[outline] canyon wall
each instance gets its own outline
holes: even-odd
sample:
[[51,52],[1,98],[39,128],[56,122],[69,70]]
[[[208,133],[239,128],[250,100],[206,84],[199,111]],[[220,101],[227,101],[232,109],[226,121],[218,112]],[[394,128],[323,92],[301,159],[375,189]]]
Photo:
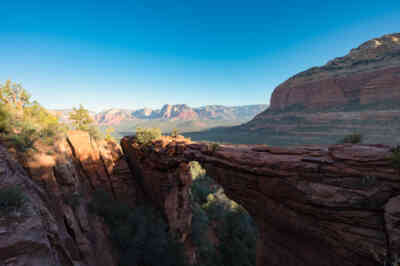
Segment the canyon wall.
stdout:
[[196,262],[196,249],[191,240],[191,211],[189,189],[192,182],[188,165],[191,160],[199,161],[206,169],[208,175],[212,177],[222,186],[229,197],[242,205],[254,218],[260,233],[257,254],[257,265],[330,266],[380,265],[399,254],[400,246],[400,171],[392,166],[390,147],[382,145],[362,145],[302,146],[291,148],[280,148],[261,145],[224,145],[195,143],[181,137],[176,138],[164,137],[147,145],[139,145],[133,137],[125,137],[121,142],[124,154],[114,142],[95,142],[84,132],[70,132],[67,138],[57,142],[55,150],[43,150],[21,158],[24,170],[4,147],[0,147],[0,188],[18,184],[27,199],[24,209],[0,218],[0,265],[118,265],[118,257],[111,245],[108,229],[100,218],[91,212],[89,207],[93,191],[100,189],[107,191],[116,199],[124,201],[133,207],[140,203],[147,203],[161,210],[170,228],[184,244],[187,257],[191,263]]
[[285,146],[297,144],[335,144],[349,134],[356,133],[363,134],[365,143],[375,143],[394,144],[400,142],[399,133],[400,127],[400,32],[374,39],[366,42],[357,48],[353,49],[345,56],[333,59],[322,67],[315,67],[295,75],[275,88],[271,97],[270,108],[259,114],[252,120],[239,127],[228,129],[227,140],[236,143],[264,143],[264,144]]
[[[36,152],[21,154],[15,154],[11,158],[11,153],[2,146],[0,151],[2,168],[0,187],[6,187],[10,185],[18,185],[27,199],[24,209],[7,217],[3,217],[0,222],[0,265],[102,265],[107,266],[118,265],[118,257],[112,247],[108,230],[102,219],[89,210],[94,190],[103,190],[112,194],[114,198],[135,206],[136,202],[143,199],[141,192],[131,174],[120,148],[116,143],[103,141],[96,142],[85,132],[73,131],[68,133],[68,137],[58,139],[52,147],[38,145]],[[17,163],[17,159],[21,162],[24,168]]]
[[323,108],[347,104],[368,104],[387,100],[392,101],[400,101],[400,33],[385,36],[368,41],[353,50],[346,56],[337,58],[320,67],[315,67],[300,73],[292,77],[277,87],[274,91],[271,98],[271,110],[284,109],[294,105],[298,105],[308,108]]
[[[215,179],[224,188],[227,195],[247,209],[257,223],[260,234],[257,253],[257,265],[316,266],[353,266],[357,265],[370,266],[383,265],[388,258],[399,255],[400,189],[400,177],[399,170],[392,167],[389,157],[391,154],[389,146],[377,145],[306,146],[287,149],[257,145],[225,145],[194,143],[184,139],[174,139],[165,137],[148,145],[138,145],[133,137],[126,137],[121,141],[130,165],[139,171],[138,175],[147,188],[148,193],[154,193],[153,197],[166,197],[161,188],[172,191],[183,184],[188,172],[188,163],[193,160],[199,161],[207,170],[207,174]],[[185,206],[186,194],[182,193],[174,197],[178,205]]]

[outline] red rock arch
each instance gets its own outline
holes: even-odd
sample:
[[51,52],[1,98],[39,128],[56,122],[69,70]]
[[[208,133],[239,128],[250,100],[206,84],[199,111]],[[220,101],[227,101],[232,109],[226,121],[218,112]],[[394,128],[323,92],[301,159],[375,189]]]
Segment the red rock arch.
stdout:
[[257,265],[314,266],[361,265],[365,266],[382,265],[387,257],[399,252],[400,177],[399,172],[391,167],[389,147],[376,145],[305,146],[286,149],[259,145],[222,145],[199,143],[193,143],[185,139],[164,138],[145,146],[138,145],[132,137],[125,137],[121,143],[135,177],[140,179],[146,193],[165,210],[169,220],[173,219],[176,227],[181,229],[183,240],[187,237],[185,228],[190,227],[191,214],[187,194],[191,181],[189,173],[188,162],[195,160],[200,162],[210,175],[222,186],[229,197],[244,206],[255,220],[261,235],[257,249]]

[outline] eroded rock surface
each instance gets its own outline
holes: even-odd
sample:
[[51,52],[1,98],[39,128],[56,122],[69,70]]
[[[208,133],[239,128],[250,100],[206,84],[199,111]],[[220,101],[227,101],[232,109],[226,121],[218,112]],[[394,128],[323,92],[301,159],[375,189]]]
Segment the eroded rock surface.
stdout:
[[270,108],[259,114],[251,121],[239,127],[233,128],[226,138],[235,143],[260,143],[285,146],[300,144],[333,144],[341,140],[344,136],[356,132],[364,135],[364,143],[378,143],[391,144],[400,142],[399,130],[400,126],[400,32],[371,40],[350,51],[348,55],[334,59],[321,67],[314,67],[290,78],[275,88],[272,94]]
[[292,105],[301,105],[307,108],[325,107],[329,107],[351,103],[367,104],[387,100],[393,101],[400,100],[400,33],[385,36],[368,41],[353,50],[346,56],[334,59],[321,67],[315,67],[294,76],[277,87],[272,94],[271,103],[271,110],[284,109]]
[[3,218],[5,233],[0,235],[3,251],[0,251],[0,265],[34,265],[102,265],[107,266],[118,265],[118,261],[110,242],[107,228],[100,218],[88,210],[93,191],[101,189],[111,193],[116,199],[133,200],[130,196],[136,194],[135,188],[131,183],[132,177],[122,155],[120,148],[113,142],[94,142],[86,132],[73,131],[68,133],[67,138],[61,139],[56,142],[52,150],[42,150],[39,146],[37,151],[29,154],[20,155],[20,160],[27,171],[19,167],[15,159],[10,157],[5,149],[1,150],[1,163],[15,167],[9,169],[14,175],[2,175],[0,186],[6,186],[9,182],[20,184],[28,200],[28,212],[24,212],[14,223],[12,217]]
[[[192,183],[192,178],[189,169],[189,165],[184,162],[174,162],[172,166],[170,160],[160,160],[156,153],[152,153],[149,146],[143,146],[129,141],[129,138],[124,138],[121,142],[122,147],[127,158],[129,165],[139,187],[143,189],[144,195],[146,199],[162,211],[171,230],[176,233],[179,240],[184,243],[186,253],[190,263],[194,263],[196,259],[192,243],[190,238],[192,214],[191,207],[191,202],[189,197],[190,187]],[[179,138],[183,141],[180,145],[176,145],[168,151],[173,156],[175,151],[185,147],[185,143],[191,143],[187,139]],[[155,150],[161,150],[171,139],[167,137],[164,137],[154,146]]]
[[[176,184],[184,189],[189,162],[193,160],[199,161],[206,169],[208,174],[221,184],[230,198],[236,201],[246,208],[255,220],[261,235],[258,245],[257,256],[257,265],[314,266],[353,266],[357,265],[370,266],[382,265],[387,258],[398,254],[399,237],[398,227],[400,221],[398,199],[400,192],[400,172],[392,167],[389,159],[390,153],[388,146],[374,145],[301,146],[288,149],[256,145],[215,145],[200,143],[195,143],[182,139],[163,138],[145,146],[138,145],[132,137],[126,137],[121,141],[131,168],[140,169],[140,177],[149,193],[154,193],[153,197],[160,197],[159,202],[166,204],[165,198],[171,197],[179,201],[188,195],[183,192],[176,192]],[[171,210],[171,217],[180,217],[187,214],[184,207],[179,210]],[[182,219],[183,223],[189,224],[188,219]]]

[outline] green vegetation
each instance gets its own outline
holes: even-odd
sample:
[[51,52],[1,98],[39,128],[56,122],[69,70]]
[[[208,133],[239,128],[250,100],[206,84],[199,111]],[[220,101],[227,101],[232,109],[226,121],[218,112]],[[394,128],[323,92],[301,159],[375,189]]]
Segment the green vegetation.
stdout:
[[26,199],[20,187],[16,186],[9,186],[0,189],[0,214],[5,215],[6,215],[14,211],[21,209],[24,205],[26,201]]
[[108,127],[105,131],[106,135],[105,136],[105,140],[108,141],[115,141],[115,139],[112,134],[116,131],[115,130],[113,127]]
[[[191,162],[191,170],[193,181],[191,189],[191,195],[193,203],[192,209],[193,213],[192,226],[192,237],[195,244],[198,249],[199,257],[199,261],[198,265],[215,266],[254,266],[256,257],[256,240],[258,236],[256,227],[248,213],[239,205],[228,198],[220,187],[209,177],[205,173],[198,162]],[[215,236],[218,240],[218,244],[209,239],[210,231],[214,232]]]
[[217,143],[211,143],[210,148],[211,148],[211,152],[214,153],[216,152],[219,147],[219,144]]
[[178,137],[179,133],[177,129],[175,128],[174,128],[171,133],[171,137],[176,138]]
[[392,154],[390,160],[391,158],[391,160],[393,167],[394,167],[400,170],[400,145],[396,146],[395,148],[391,149]]
[[346,136],[339,142],[341,143],[346,144],[358,144],[362,143],[363,137],[364,136],[358,133],[353,133],[351,134]]
[[81,104],[79,108],[73,108],[73,110],[69,115],[69,119],[71,120],[73,127],[77,130],[87,131],[91,137],[95,139],[96,140],[101,139],[104,137],[99,129],[94,123],[95,122],[91,117],[88,110],[86,109],[85,109]]
[[88,131],[90,126],[94,123],[94,121],[91,117],[88,110],[86,109],[85,109],[81,104],[79,108],[73,108],[73,111],[69,114],[69,118],[71,121],[73,125],[76,130]]
[[1,138],[19,151],[24,152],[34,148],[34,144],[40,140],[43,144],[52,145],[56,136],[66,130],[65,126],[58,122],[58,118],[50,113],[38,103],[35,101],[31,103],[29,93],[19,84],[13,83],[9,80],[3,85],[0,84],[0,130]]
[[139,144],[143,144],[146,145],[150,143],[152,141],[156,139],[159,139],[162,135],[161,130],[158,128],[137,128],[136,131],[136,139]]
[[168,231],[168,226],[158,211],[150,207],[142,206],[131,208],[123,202],[116,201],[107,193],[103,191],[96,191],[93,196],[91,208],[96,214],[104,218],[105,222],[109,227],[112,240],[119,254],[120,261],[119,265],[124,266],[132,265],[155,266],[182,266],[186,265],[183,253],[183,248]]
[[[209,120],[192,120],[188,121],[182,120],[173,120],[153,119],[151,120],[132,120],[122,121],[120,125],[115,125],[115,130],[114,136],[117,138],[121,138],[124,136],[133,134],[131,132],[136,132],[137,128],[153,128],[155,127],[160,128],[163,134],[170,134],[176,129],[178,130],[179,134],[183,135],[184,133],[204,130],[215,127],[224,126],[232,126],[237,125],[241,123],[241,121],[231,121]],[[103,125],[102,129],[104,130],[108,127],[104,126]]]

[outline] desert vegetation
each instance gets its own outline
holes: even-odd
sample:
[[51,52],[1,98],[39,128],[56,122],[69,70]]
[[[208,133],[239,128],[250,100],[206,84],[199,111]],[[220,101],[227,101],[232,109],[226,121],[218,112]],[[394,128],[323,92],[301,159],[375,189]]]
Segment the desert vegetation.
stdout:
[[3,215],[7,215],[14,211],[20,210],[24,205],[26,201],[26,199],[20,187],[16,186],[9,186],[1,188],[0,189],[0,214]]
[[7,80],[4,85],[0,85],[0,128],[1,138],[18,150],[23,152],[34,148],[35,142],[40,141],[51,146],[56,135],[66,130],[66,126],[60,123],[57,117],[49,112],[37,102],[30,100],[30,95],[21,85]]
[[90,115],[88,110],[86,109],[85,109],[81,104],[79,108],[73,108],[73,110],[69,115],[69,119],[71,122],[74,129],[88,132],[91,137],[97,140],[100,139],[104,138],[103,134],[101,132]]
[[344,137],[339,143],[348,144],[361,144],[363,140],[363,135],[359,133],[353,133]]
[[220,265],[229,266],[254,266],[256,255],[256,241],[258,233],[255,225],[247,211],[226,196],[222,188],[215,183],[212,178],[206,175],[205,171],[198,162],[191,162],[191,172],[193,180],[193,184],[191,190],[193,216],[192,227],[192,236],[198,250],[199,258],[199,265],[215,266]]
[[111,195],[104,191],[99,190],[94,193],[91,208],[92,211],[103,218],[105,222],[109,227],[112,241],[116,250],[119,254],[119,265],[124,266],[132,265],[149,266],[182,266],[186,265],[183,249],[182,245],[176,241],[175,236],[168,231],[168,226],[159,211],[149,206],[140,206],[132,208],[124,203],[113,199]]
[[35,150],[35,144],[40,143],[44,145],[51,146],[57,138],[63,136],[67,130],[72,129],[87,131],[94,139],[100,139],[104,137],[101,133],[86,109],[81,104],[79,108],[74,108],[69,117],[72,125],[68,125],[60,122],[58,117],[47,110],[36,101],[31,101],[31,97],[27,90],[20,84],[7,80],[4,84],[0,84],[0,138],[7,144],[20,152],[26,152],[30,150]]
[[160,138],[162,134],[161,129],[157,128],[137,128],[136,131],[136,139],[139,144],[147,145],[148,144],[153,140]]

